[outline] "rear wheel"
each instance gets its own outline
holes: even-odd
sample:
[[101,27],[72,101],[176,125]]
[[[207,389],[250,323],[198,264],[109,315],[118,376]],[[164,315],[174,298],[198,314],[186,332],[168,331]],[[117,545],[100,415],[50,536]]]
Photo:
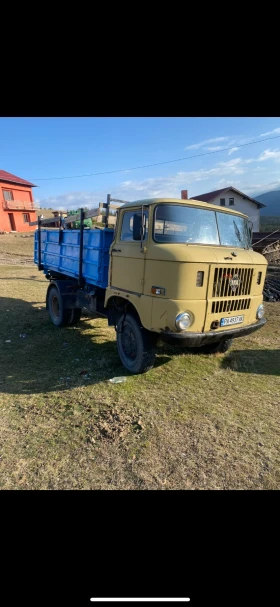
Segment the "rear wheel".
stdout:
[[153,367],[155,359],[156,336],[152,333],[144,329],[136,318],[130,314],[120,316],[117,326],[117,346],[120,359],[127,370],[134,374],[139,374],[148,371]]
[[70,326],[75,324],[80,321],[81,312],[81,308],[67,309],[63,308],[63,301],[60,293],[56,286],[53,286],[49,289],[47,298],[48,310],[50,318],[55,326],[61,327],[62,326]]
[[75,308],[68,311],[70,312],[68,325],[70,326],[78,324],[78,323],[80,320],[81,316],[81,312],[82,312],[81,308]]
[[206,345],[199,348],[199,352],[205,354],[226,353],[232,345],[233,339],[224,339],[219,341],[212,344]]

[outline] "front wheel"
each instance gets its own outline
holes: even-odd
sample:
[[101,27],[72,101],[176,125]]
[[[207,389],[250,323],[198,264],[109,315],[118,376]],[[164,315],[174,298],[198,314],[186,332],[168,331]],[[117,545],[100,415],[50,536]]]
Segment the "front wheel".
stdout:
[[232,345],[233,339],[224,339],[219,341],[212,344],[206,345],[199,348],[199,352],[205,354],[226,353]]
[[135,317],[130,314],[120,316],[117,326],[117,346],[120,359],[127,370],[134,374],[139,374],[149,370],[154,366],[155,356],[156,336],[142,327]]

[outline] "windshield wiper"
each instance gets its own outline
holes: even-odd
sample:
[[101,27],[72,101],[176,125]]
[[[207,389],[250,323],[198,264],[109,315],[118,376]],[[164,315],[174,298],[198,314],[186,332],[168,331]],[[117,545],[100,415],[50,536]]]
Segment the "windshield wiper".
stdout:
[[237,225],[235,221],[233,220],[234,227],[236,235],[240,243],[242,243],[241,235]]

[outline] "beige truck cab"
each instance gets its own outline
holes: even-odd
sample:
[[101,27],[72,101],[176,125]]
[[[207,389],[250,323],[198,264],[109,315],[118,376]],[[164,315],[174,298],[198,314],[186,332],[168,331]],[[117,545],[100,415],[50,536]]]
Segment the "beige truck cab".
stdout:
[[152,367],[154,362],[156,344],[158,340],[176,340],[184,347],[198,347],[204,352],[226,352],[234,338],[246,336],[264,325],[263,289],[267,266],[266,258],[252,250],[250,224],[246,215],[192,199],[158,198],[127,203],[119,209],[114,239],[110,249],[109,275],[104,304],[110,325],[116,326],[118,352],[125,367],[133,373],[140,373]]

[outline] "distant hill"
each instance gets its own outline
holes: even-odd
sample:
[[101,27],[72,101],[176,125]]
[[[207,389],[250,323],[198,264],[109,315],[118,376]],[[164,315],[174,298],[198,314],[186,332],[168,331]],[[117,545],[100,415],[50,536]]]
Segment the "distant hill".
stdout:
[[260,220],[260,231],[263,232],[272,232],[276,230],[280,230],[280,215],[275,217],[265,216],[261,215]]
[[266,208],[259,209],[261,216],[280,216],[280,190],[276,190],[274,191],[268,192],[254,197],[255,200],[266,205]]
[[53,213],[52,209],[47,209],[41,208],[36,211],[37,218],[39,214],[44,216],[44,218],[51,218],[53,217]]

